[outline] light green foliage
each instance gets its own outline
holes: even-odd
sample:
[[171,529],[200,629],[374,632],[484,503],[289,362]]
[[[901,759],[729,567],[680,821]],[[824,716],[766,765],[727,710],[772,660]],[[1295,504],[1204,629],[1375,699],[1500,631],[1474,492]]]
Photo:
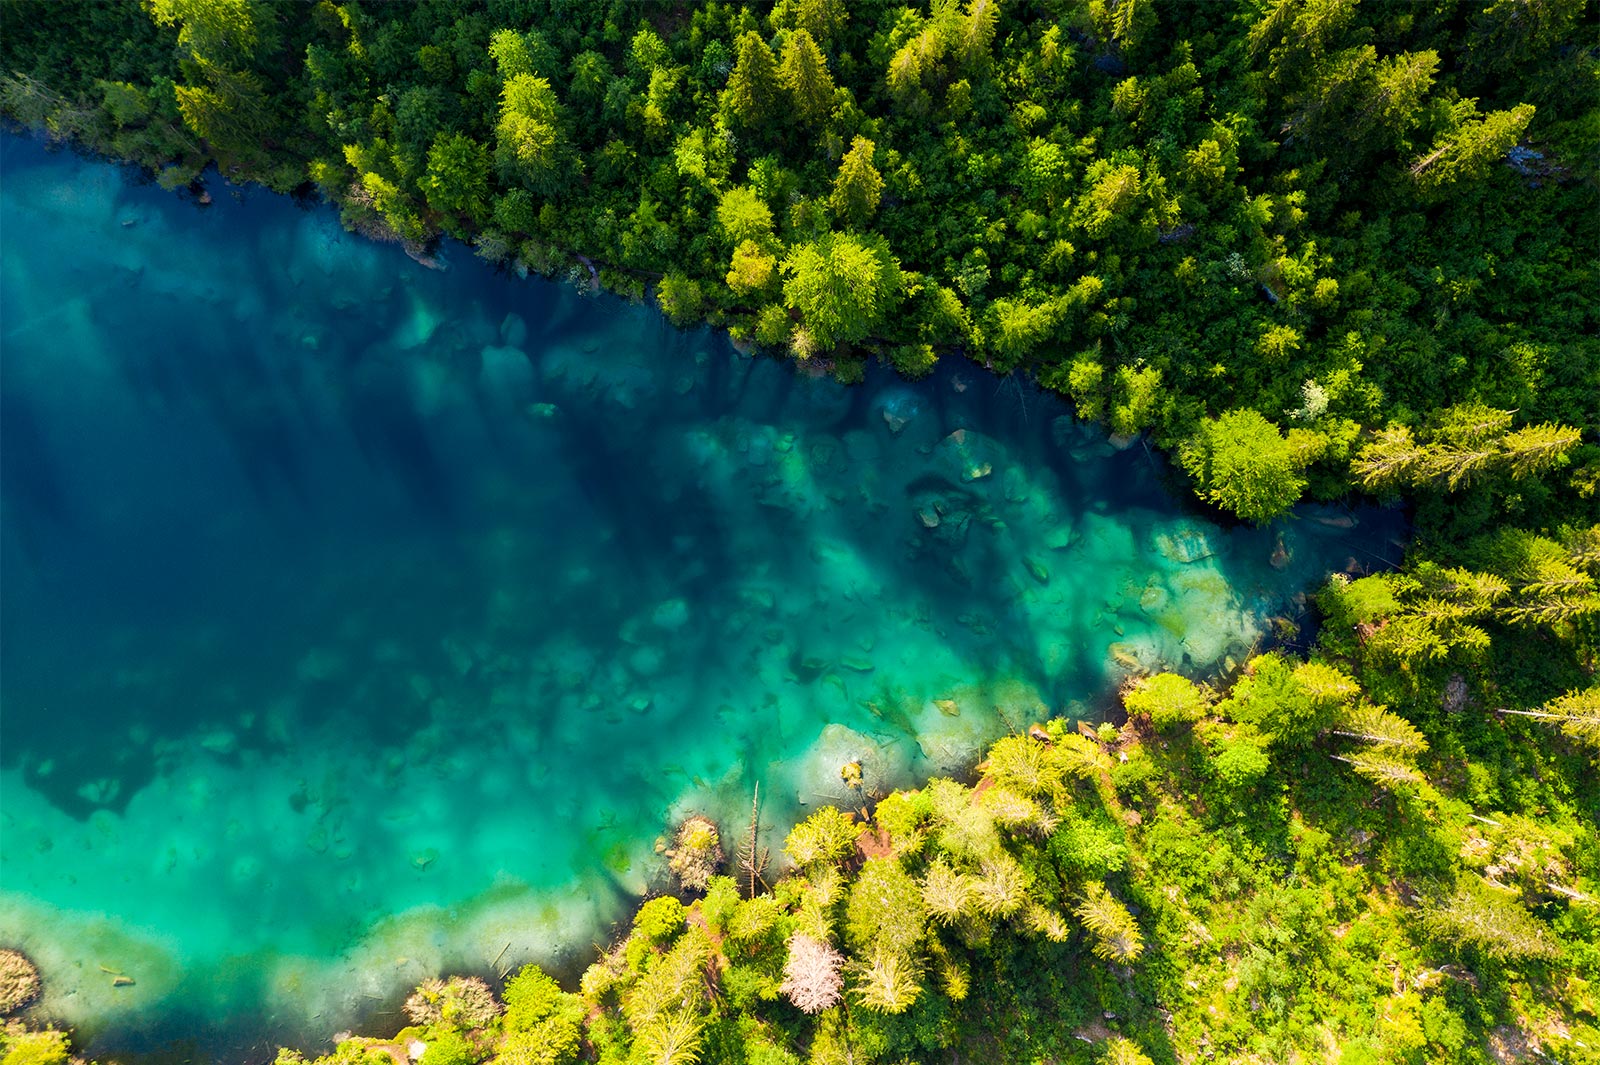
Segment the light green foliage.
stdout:
[[717,225],[726,239],[735,245],[748,241],[760,244],[772,235],[773,216],[766,203],[756,190],[747,186],[735,186],[721,195],[716,210]]
[[1413,164],[1410,172],[1424,192],[1436,192],[1464,180],[1480,177],[1518,141],[1534,116],[1535,106],[1524,103],[1510,109],[1472,116],[1447,133],[1441,135],[1431,150]]
[[805,326],[821,349],[863,340],[882,327],[900,299],[901,272],[883,239],[833,233],[792,249],[783,261],[785,303],[800,312]]
[[1267,753],[1265,740],[1255,729],[1244,726],[1216,738],[1210,769],[1223,784],[1233,789],[1248,788],[1264,776],[1270,768],[1270,759]]
[[1196,480],[1200,492],[1208,499],[1243,519],[1260,522],[1281,515],[1298,500],[1307,483],[1302,473],[1305,457],[1281,434],[1277,427],[1252,409],[1232,410],[1215,419],[1208,419],[1181,450],[1182,464]]
[[802,28],[792,32],[784,43],[779,78],[797,115],[805,122],[815,124],[824,121],[832,111],[835,86],[823,56],[811,34]]
[[1059,768],[1052,764],[1046,746],[1029,735],[1004,737],[991,747],[986,767],[986,775],[1002,785],[1013,788],[1024,795],[1033,796],[1049,795],[1060,786]]
[[747,129],[758,129],[776,117],[782,104],[782,88],[777,64],[767,43],[755,32],[747,31],[739,36],[736,46],[737,59],[721,98],[721,108],[733,123]]
[[1106,1041],[1100,1065],[1152,1065],[1151,1060],[1133,1040],[1120,1036],[1114,1036]]
[[1337,705],[1326,699],[1316,697],[1298,679],[1295,668],[1282,655],[1270,654],[1250,660],[1247,675],[1237,682],[1230,697],[1217,707],[1220,712],[1233,719],[1258,728],[1275,741],[1296,746],[1308,743],[1333,721]]
[[697,320],[704,301],[704,294],[698,281],[678,273],[668,273],[657,286],[657,304],[669,320],[680,326],[688,325]]
[[673,896],[660,896],[646,902],[635,915],[633,925],[636,932],[644,939],[654,944],[664,944],[685,926],[685,906]]
[[436,1034],[428,1043],[419,1065],[473,1065],[478,1059],[473,1046],[465,1037],[455,1031],[447,1031]]
[[565,1065],[576,1060],[581,1046],[585,1009],[578,997],[562,992],[556,982],[536,966],[528,965],[507,982],[504,992],[505,1007],[504,1029],[508,1034],[494,1059],[502,1065]]
[[883,188],[883,179],[872,163],[875,145],[865,137],[857,136],[842,160],[834,184],[830,202],[836,215],[854,225],[864,225],[876,211]]
[[1560,947],[1552,938],[1548,929],[1515,901],[1514,894],[1485,883],[1475,876],[1466,875],[1461,878],[1454,891],[1430,904],[1422,919],[1431,932],[1465,949],[1481,952],[1493,958],[1535,961],[1552,961],[1563,956]]
[[765,289],[777,275],[777,260],[754,241],[745,240],[734,251],[728,273],[725,279],[727,285],[736,295],[747,296]]
[[12,1034],[8,1032],[0,1038],[0,1048],[4,1048],[4,1054],[0,1058],[0,1065],[66,1065],[70,1056],[70,1044],[66,1034],[56,1029],[36,1032]]
[[921,981],[922,965],[917,959],[880,947],[871,954],[870,959],[851,968],[855,978],[851,990],[862,1006],[873,1011],[888,1014],[900,1014],[911,1008],[923,992]]
[[1205,714],[1210,704],[1209,695],[1187,678],[1173,673],[1162,673],[1139,681],[1124,693],[1123,702],[1129,713],[1148,715],[1157,731],[1168,731],[1197,720]]
[[159,25],[179,27],[178,40],[195,58],[215,62],[248,59],[255,48],[258,36],[256,14],[251,0],[150,0],[149,9],[152,17]]
[[872,858],[865,863],[850,890],[846,908],[845,939],[857,954],[864,956],[877,953],[892,957],[908,958],[914,955],[925,934],[927,915],[920,887],[895,858]]
[[1110,894],[1102,884],[1091,883],[1086,890],[1084,900],[1075,912],[1095,938],[1093,949],[1097,956],[1109,961],[1126,963],[1136,959],[1143,951],[1143,938],[1138,926],[1125,906]]
[[797,865],[806,866],[839,862],[853,855],[857,838],[866,827],[847,814],[829,806],[818,810],[792,829],[785,841],[784,851]]
[[1582,440],[1580,431],[1548,422],[1511,430],[1512,412],[1472,403],[1442,409],[1434,414],[1424,442],[1417,441],[1406,426],[1393,426],[1381,431],[1357,455],[1351,471],[1365,488],[1379,490],[1425,486],[1456,491],[1497,470],[1519,480],[1565,465],[1568,454]]
[[534,191],[548,193],[553,191],[562,169],[565,141],[562,129],[563,113],[548,80],[525,73],[508,78],[501,95],[499,119],[496,125],[496,160],[502,174],[509,180],[521,181]]
[[1162,374],[1160,370],[1153,367],[1138,368],[1123,366],[1118,368],[1114,377],[1109,423],[1114,432],[1124,435],[1131,435],[1144,431],[1154,423],[1160,411]]

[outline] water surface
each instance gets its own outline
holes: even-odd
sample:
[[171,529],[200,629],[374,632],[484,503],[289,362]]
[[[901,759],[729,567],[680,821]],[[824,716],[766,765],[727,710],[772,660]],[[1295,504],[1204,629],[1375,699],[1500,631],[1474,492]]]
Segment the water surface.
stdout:
[[391,1005],[393,992],[443,968],[583,963],[609,921],[662,876],[653,841],[686,811],[710,811],[737,837],[758,782],[774,828],[816,803],[856,801],[837,771],[859,758],[874,792],[966,767],[986,741],[1052,712],[1094,717],[1127,670],[1170,665],[1205,673],[1237,660],[1328,571],[1378,563],[1384,523],[1321,509],[1268,529],[1223,531],[1179,510],[1147,449],[1115,447],[1033,388],[952,366],[913,386],[879,372],[854,389],[736,353],[720,335],[672,330],[650,309],[499,273],[452,248],[439,271],[341,231],[331,211],[214,183],[209,209],[130,182],[122,171],[5,138],[0,196],[0,402],[0,939],[17,941],[43,964],[51,1015],[83,1026],[96,1053],[149,1050],[183,1035],[200,1054],[236,1056],[279,1038],[316,1050],[330,1034]]

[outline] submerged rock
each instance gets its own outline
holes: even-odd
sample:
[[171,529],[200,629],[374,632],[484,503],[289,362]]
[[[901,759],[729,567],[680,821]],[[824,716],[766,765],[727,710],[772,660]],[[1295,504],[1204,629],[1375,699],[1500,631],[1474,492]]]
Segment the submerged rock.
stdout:
[[1154,547],[1164,557],[1171,561],[1187,564],[1196,562],[1215,556],[1218,550],[1213,542],[1212,531],[1197,521],[1183,519],[1157,529],[1153,538]]

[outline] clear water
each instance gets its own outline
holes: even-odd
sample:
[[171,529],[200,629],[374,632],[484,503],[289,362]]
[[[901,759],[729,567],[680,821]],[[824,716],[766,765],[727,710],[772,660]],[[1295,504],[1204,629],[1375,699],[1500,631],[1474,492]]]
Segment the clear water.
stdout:
[[486,971],[528,959],[577,966],[633,897],[662,879],[653,841],[686,811],[710,811],[737,837],[759,782],[772,827],[820,801],[849,801],[837,770],[858,757],[876,791],[963,768],[992,737],[1050,712],[1093,717],[1130,665],[1221,669],[1330,570],[1377,563],[1392,526],[1321,509],[1271,529],[1224,531],[1180,512],[1144,447],[1117,449],[1032,388],[952,367],[915,386],[876,372],[855,389],[735,352],[718,334],[674,331],[649,309],[497,273],[454,248],[439,271],[342,232],[329,211],[212,183],[218,203],[202,209],[99,165],[5,138],[0,192],[1,482],[0,934],[41,961],[51,1015],[82,1026],[97,1053],[150,1051],[183,1036],[203,1056],[288,1038],[310,1049],[354,1022],[392,1028],[393,993],[440,968]]

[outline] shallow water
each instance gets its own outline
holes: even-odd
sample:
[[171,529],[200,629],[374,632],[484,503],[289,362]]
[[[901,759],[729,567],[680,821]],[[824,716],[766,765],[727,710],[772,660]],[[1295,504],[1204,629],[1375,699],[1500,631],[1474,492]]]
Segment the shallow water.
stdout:
[[733,351],[720,335],[671,330],[649,309],[501,274],[451,248],[442,272],[341,232],[331,212],[212,183],[217,204],[203,210],[99,164],[0,139],[0,493],[0,940],[17,941],[43,964],[50,1015],[80,1025],[99,1054],[184,1046],[204,1059],[292,1039],[309,1049],[361,1019],[392,1030],[393,993],[442,968],[582,964],[609,922],[662,874],[652,843],[685,811],[708,810],[738,837],[759,782],[770,827],[821,801],[851,802],[838,767],[859,757],[873,791],[964,768],[989,739],[1052,712],[1094,718],[1127,668],[1223,669],[1330,570],[1382,563],[1392,519],[1316,509],[1271,529],[1223,531],[1180,511],[1143,446],[1119,450],[1033,388],[953,366],[914,386],[878,372],[853,390]]

